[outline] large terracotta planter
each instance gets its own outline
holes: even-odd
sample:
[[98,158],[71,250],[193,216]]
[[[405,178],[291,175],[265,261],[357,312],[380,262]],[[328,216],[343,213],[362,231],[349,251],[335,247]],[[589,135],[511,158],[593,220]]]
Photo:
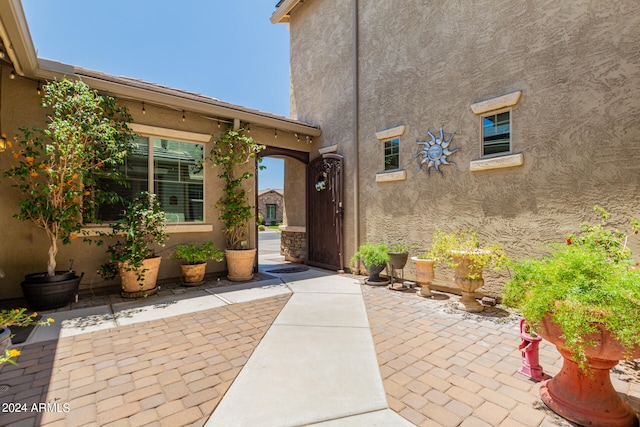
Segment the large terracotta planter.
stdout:
[[257,249],[237,250],[226,249],[225,251],[228,273],[227,278],[232,281],[247,281],[252,279],[254,275],[253,271]]
[[[453,261],[457,266],[454,273],[454,281],[461,291],[461,298],[458,305],[459,309],[469,312],[481,312],[485,309],[476,299],[474,294],[476,290],[484,285],[484,280],[482,277],[482,269],[472,268],[471,261],[469,253],[460,251],[452,251]],[[478,277],[472,279],[468,278],[470,274]]]
[[181,264],[182,277],[182,281],[185,286],[196,286],[200,285],[204,283],[204,278],[206,270],[207,263],[205,261],[204,263],[194,264]]
[[593,340],[597,345],[586,349],[587,358],[591,371],[586,373],[581,370],[566,346],[560,326],[552,321],[548,314],[535,331],[545,339],[554,344],[564,359],[562,369],[557,375],[541,384],[540,393],[543,402],[555,412],[569,420],[585,426],[614,426],[619,427],[638,426],[638,419],[634,410],[618,396],[611,382],[609,370],[621,360],[627,358],[640,359],[640,347],[636,347],[631,353],[625,352],[620,344],[603,325],[597,325],[600,332],[589,335],[586,340]]
[[[146,297],[154,294],[158,291],[156,284],[160,265],[162,260],[160,256],[144,259],[142,266],[139,270],[129,271],[125,269],[127,263],[119,263],[119,268],[122,287],[121,295],[126,298],[131,298]],[[139,274],[143,272],[142,280],[139,279]]]
[[433,295],[430,289],[429,285],[434,279],[434,267],[435,261],[430,259],[421,259],[416,257],[412,257],[411,260],[415,262],[416,266],[416,282],[420,285],[420,289],[415,293],[419,296],[426,297],[432,297]]

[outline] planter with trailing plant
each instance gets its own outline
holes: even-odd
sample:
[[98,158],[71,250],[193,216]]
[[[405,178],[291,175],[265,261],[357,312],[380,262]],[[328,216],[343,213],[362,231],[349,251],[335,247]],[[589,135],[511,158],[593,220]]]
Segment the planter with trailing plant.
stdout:
[[222,171],[217,175],[223,182],[223,196],[217,201],[216,206],[220,211],[219,219],[223,222],[226,242],[226,249],[225,254],[227,263],[228,279],[234,281],[247,281],[252,279],[257,249],[248,249],[248,228],[254,216],[255,207],[248,203],[247,191],[242,185],[253,176],[253,172],[245,171],[238,170],[253,161],[260,162],[259,152],[265,148],[263,145],[258,144],[250,137],[246,136],[242,130],[228,130],[217,137],[213,142],[213,147],[210,153],[210,159],[215,167]]
[[363,243],[359,248],[350,261],[351,270],[355,272],[358,271],[358,266],[361,261],[368,273],[369,277],[365,281],[366,284],[375,285],[385,285],[389,283],[389,279],[384,279],[380,277],[380,273],[385,269],[390,258],[387,245],[382,244]]
[[507,262],[506,254],[501,246],[495,244],[482,246],[476,231],[471,229],[456,230],[450,233],[446,233],[436,228],[431,247],[431,254],[437,259],[439,264],[443,264],[454,269],[454,282],[461,291],[461,298],[458,308],[468,312],[481,312],[485,308],[475,299],[475,292],[485,284],[482,273],[485,266],[496,270],[503,268]]
[[[558,374],[540,386],[541,399],[553,410],[564,417],[581,425],[638,426],[635,411],[618,396],[610,381],[609,371],[619,360],[640,358],[640,276],[639,263],[627,246],[628,236],[617,230],[606,229],[604,225],[581,224],[582,234],[568,236],[565,243],[554,245],[552,253],[539,259],[526,259],[515,264],[513,278],[505,285],[503,300],[505,304],[519,310],[532,330],[556,346],[563,358],[563,367]],[[631,219],[633,233],[640,231],[640,223]],[[609,219],[608,213],[596,206],[603,219]]]
[[48,325],[55,321],[51,317],[44,320],[37,320],[38,315],[35,312],[30,314],[26,313],[26,309],[21,308],[19,309],[0,310],[0,365],[6,362],[16,365],[14,358],[20,356],[20,351],[16,349],[11,349],[11,332],[10,327],[13,326],[25,327],[33,325]]
[[120,276],[122,288],[121,296],[129,298],[146,297],[157,292],[156,284],[159,268],[162,258],[155,254],[153,244],[163,245],[166,238],[166,220],[165,213],[161,208],[156,195],[146,192],[140,192],[133,201],[128,203],[128,206],[117,221],[112,226],[112,236],[118,239],[116,243],[109,246],[107,251],[110,256],[109,261],[101,266],[100,273],[107,280]]
[[171,258],[184,261],[181,265],[182,275],[182,281],[185,286],[196,286],[204,283],[204,278],[208,259],[218,262],[224,261],[224,252],[213,247],[213,242],[208,241],[199,244],[195,243],[191,243],[184,245],[177,245]]
[[42,105],[46,110],[46,128],[28,127],[21,128],[22,138],[8,144],[13,150],[16,165],[4,173],[23,194],[18,202],[19,213],[14,216],[21,220],[30,221],[44,230],[49,240],[47,272],[28,274],[22,284],[23,292],[32,307],[41,310],[58,308],[68,304],[77,292],[81,277],[75,274],[71,266],[65,271],[57,270],[56,257],[60,244],[69,244],[80,235],[83,224],[91,219],[97,205],[114,200],[114,193],[104,190],[102,185],[108,181],[122,183],[124,178],[119,168],[133,148],[131,134],[127,126],[130,119],[126,109],[117,106],[114,98],[99,94],[80,81],[75,82],[65,79],[43,85]]

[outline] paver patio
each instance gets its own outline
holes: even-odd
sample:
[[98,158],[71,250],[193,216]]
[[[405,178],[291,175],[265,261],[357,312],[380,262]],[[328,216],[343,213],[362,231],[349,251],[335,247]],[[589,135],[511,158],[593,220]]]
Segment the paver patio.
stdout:
[[[83,426],[204,425],[290,298],[289,294],[230,304],[220,307],[81,334],[24,346],[17,366],[5,364],[0,369],[0,384],[10,387],[0,389],[0,404],[17,403],[26,411],[0,414],[0,426]],[[469,314],[451,308],[457,296],[444,294],[435,299],[423,299],[412,294],[363,285],[361,289],[380,370],[371,374],[382,378],[389,407],[412,424],[420,426],[571,426],[540,403],[537,384],[516,373],[521,361],[517,347],[520,342],[516,318],[499,309],[489,308],[485,314]],[[614,371],[612,378],[615,388],[637,411],[640,406],[640,384],[632,365]],[[555,347],[542,343],[541,363],[546,373],[553,375],[560,369],[561,361]],[[302,273],[293,285],[283,280],[291,289],[304,289],[305,281]],[[330,275],[313,278],[314,285],[325,280],[328,288],[335,286]],[[46,411],[32,412],[32,403],[50,403]],[[325,425],[354,425],[344,418]]]

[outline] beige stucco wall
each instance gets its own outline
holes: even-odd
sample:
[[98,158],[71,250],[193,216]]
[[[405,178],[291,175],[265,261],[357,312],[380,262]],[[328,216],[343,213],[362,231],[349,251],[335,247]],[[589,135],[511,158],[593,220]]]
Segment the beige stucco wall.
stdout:
[[286,226],[304,227],[306,224],[306,165],[298,160],[288,158],[284,158],[284,182],[285,186],[284,191],[284,216],[283,221]]
[[[582,221],[594,219],[592,205],[601,204],[617,217],[640,216],[640,96],[640,6],[636,0],[563,2],[552,1],[532,2],[522,0],[508,3],[490,0],[471,2],[416,2],[359,0],[359,119],[360,241],[416,243],[427,250],[434,228],[476,227],[486,241],[499,242],[516,258],[543,251],[542,244],[561,240]],[[292,103],[298,116],[323,127],[323,145],[340,142],[345,159],[345,189],[349,192],[354,171],[351,136],[351,3],[337,0],[314,0],[303,3],[291,16]],[[471,173],[470,162],[480,158],[481,119],[471,111],[471,104],[515,91],[522,91],[522,99],[512,109],[512,150],[524,154],[524,166]],[[455,136],[452,146],[462,149],[451,157],[458,167],[443,166],[443,175],[432,173],[430,179],[416,169],[417,141],[427,140],[427,130],[436,131],[441,126]],[[406,172],[406,181],[376,182],[376,173],[383,171],[383,146],[374,132],[405,124],[400,150],[400,165]],[[345,238],[347,260],[352,254],[352,197],[346,197]],[[497,294],[505,277],[488,279],[485,292]],[[411,266],[404,277],[413,275]]]
[[[20,284],[25,274],[46,270],[48,244],[44,231],[27,222],[22,222],[12,217],[18,210],[17,206],[19,195],[9,180],[0,178],[0,267],[6,274],[6,278],[0,278],[0,300],[22,296]],[[185,232],[185,227],[173,224],[168,225],[169,238],[163,248],[157,248],[157,253],[163,256],[159,281],[177,279],[181,273],[177,261],[169,259],[174,245],[190,242],[211,240],[220,250],[225,247],[222,225],[218,219],[218,210],[214,207],[221,194],[220,181],[217,177],[218,172],[209,165],[205,169],[205,225],[210,225],[211,231],[203,232]],[[39,98],[36,92],[37,82],[18,77],[14,81],[8,78],[9,69],[2,67],[1,120],[2,129],[11,140],[21,126],[44,126],[44,111],[39,105]],[[120,101],[130,110],[134,123],[207,135],[219,133],[217,121],[203,118],[198,114],[186,113],[186,120],[182,122],[182,111],[145,104],[146,114],[142,115],[142,103],[134,101]],[[70,245],[62,246],[57,257],[59,270],[68,268],[70,259],[74,259],[74,270],[85,273],[80,289],[95,288],[115,283],[105,283],[95,270],[107,259],[106,250],[108,239],[102,247],[85,244],[78,239]],[[261,128],[253,125],[250,134],[254,139],[263,144],[304,151],[309,151],[305,144],[299,143],[294,135],[281,131],[275,139],[273,128]],[[13,158],[10,150],[0,154],[0,175],[10,167]],[[255,180],[251,179],[246,184],[251,204],[256,200]],[[225,271],[225,264],[210,262],[207,268],[208,274]],[[252,230],[249,246],[255,247],[256,232]],[[255,164],[247,164],[243,170],[255,171]],[[210,151],[209,142],[205,148],[205,155]]]

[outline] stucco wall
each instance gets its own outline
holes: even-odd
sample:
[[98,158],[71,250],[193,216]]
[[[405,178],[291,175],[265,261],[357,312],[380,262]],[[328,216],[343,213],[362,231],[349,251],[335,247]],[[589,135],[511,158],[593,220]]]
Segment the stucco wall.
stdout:
[[[516,258],[544,251],[543,243],[561,240],[582,221],[596,219],[591,210],[596,202],[612,212],[622,228],[624,217],[640,215],[640,72],[640,5],[634,0],[604,3],[597,0],[577,2],[529,1],[502,2],[487,0],[472,2],[359,0],[359,27],[360,241],[416,243],[427,250],[434,228],[476,227],[485,241],[499,242]],[[292,14],[291,35],[293,100],[298,116],[320,124],[325,133],[351,134],[350,121],[326,112],[348,106],[352,98],[349,90],[330,90],[335,87],[349,87],[350,15],[346,3],[333,0],[312,0]],[[480,158],[481,119],[470,110],[471,103],[522,90],[522,99],[512,109],[512,152],[524,154],[524,166],[471,173],[470,162]],[[428,140],[427,130],[435,131],[441,126],[455,136],[451,147],[462,149],[450,157],[458,167],[444,166],[442,175],[433,172],[430,178],[416,169],[417,141]],[[400,150],[400,165],[406,172],[406,181],[376,183],[376,173],[383,171],[383,146],[374,132],[405,124]],[[354,168],[348,162],[353,144],[347,138],[345,146],[347,187]],[[505,277],[487,280],[485,291],[496,295]],[[346,235],[346,259],[353,253]],[[353,198],[346,197],[347,215]],[[413,275],[411,265],[404,277]],[[316,70],[325,70],[321,77]]]
[[[18,210],[19,193],[11,185],[11,180],[0,178],[0,267],[6,274],[6,278],[0,278],[0,300],[22,296],[20,284],[25,274],[46,270],[48,244],[44,231],[28,222],[22,222],[12,217]],[[180,276],[179,262],[169,259],[174,245],[195,241],[213,240],[215,246],[221,249],[225,247],[222,225],[218,219],[218,210],[215,205],[222,192],[216,170],[209,165],[205,166],[205,219],[203,223],[211,226],[212,231],[202,232],[185,232],[184,227],[173,224],[168,225],[169,238],[163,248],[157,248],[157,253],[163,256],[159,280],[174,280]],[[1,106],[1,128],[11,140],[21,126],[45,126],[45,112],[40,106],[40,101],[36,91],[37,82],[18,77],[14,80],[8,79],[9,69],[2,67]],[[142,115],[142,103],[134,101],[120,101],[130,110],[134,123],[157,127],[198,133],[206,135],[217,134],[224,129],[224,123],[219,129],[216,121],[186,112],[186,120],[182,121],[182,112],[174,109],[158,107],[147,103]],[[105,246],[88,245],[78,239],[70,245],[61,245],[57,258],[59,270],[68,268],[70,259],[74,259],[73,270],[85,273],[80,290],[115,284],[118,280],[107,283],[96,273],[96,269],[107,260],[106,247],[110,239],[105,240]],[[305,143],[299,143],[294,135],[281,131],[276,139],[273,128],[263,128],[253,125],[250,134],[256,141],[268,145],[303,151],[309,151]],[[10,150],[0,154],[0,175],[10,167],[13,160]],[[207,268],[208,273],[223,272],[227,266],[223,263],[210,262]],[[255,179],[246,182],[250,203],[255,204]],[[250,246],[255,247],[256,231],[252,230],[250,237]],[[243,170],[255,171],[255,164],[247,164]],[[210,150],[210,142],[205,147],[205,157]]]

